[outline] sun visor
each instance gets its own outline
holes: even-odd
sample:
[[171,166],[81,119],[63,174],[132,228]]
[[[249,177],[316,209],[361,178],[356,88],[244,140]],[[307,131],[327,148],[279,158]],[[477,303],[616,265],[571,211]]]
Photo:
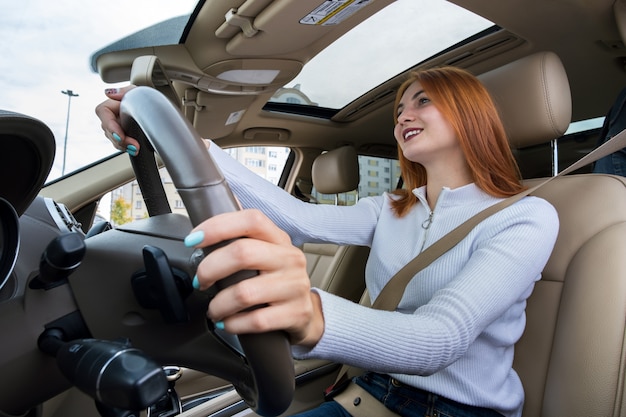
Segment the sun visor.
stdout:
[[49,128],[41,121],[18,113],[0,110],[0,196],[11,203],[19,216],[24,212],[38,194],[46,179],[52,167],[55,153],[55,142],[53,134]]

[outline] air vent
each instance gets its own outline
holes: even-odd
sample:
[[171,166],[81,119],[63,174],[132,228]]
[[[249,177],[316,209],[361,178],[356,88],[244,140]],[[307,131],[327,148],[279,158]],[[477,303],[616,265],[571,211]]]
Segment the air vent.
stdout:
[[52,219],[55,223],[60,231],[64,233],[72,232],[77,233],[83,233],[81,227],[82,226],[74,217],[64,204],[61,204],[49,198],[44,198],[45,204]]

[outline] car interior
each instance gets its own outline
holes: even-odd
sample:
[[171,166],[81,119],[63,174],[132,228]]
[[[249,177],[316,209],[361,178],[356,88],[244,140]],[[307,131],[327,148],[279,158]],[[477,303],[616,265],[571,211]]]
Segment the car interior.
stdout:
[[[603,117],[626,82],[626,0],[575,1],[513,0],[506,2],[455,0],[449,2],[494,22],[490,27],[403,70],[337,109],[272,100],[309,62],[361,22],[394,4],[394,0],[341,1],[343,7],[323,16],[333,24],[302,24],[331,1],[316,0],[200,1],[191,16],[169,20],[93,52],[91,67],[105,83],[130,83],[140,86],[126,97],[121,108],[126,127],[145,137],[139,159],[120,152],[55,180],[47,181],[55,156],[55,137],[44,122],[9,109],[0,110],[0,329],[4,334],[0,370],[7,378],[0,393],[0,416],[23,417],[126,416],[287,416],[317,406],[340,371],[341,364],[318,360],[292,360],[284,335],[272,334],[234,338],[213,328],[204,315],[212,292],[193,291],[190,280],[203,254],[181,244],[193,225],[216,212],[236,209],[232,194],[204,147],[202,138],[210,138],[223,149],[249,146],[286,147],[291,151],[277,185],[316,205],[316,196],[352,193],[363,185],[361,157],[397,159],[392,107],[396,91],[410,70],[445,65],[456,65],[477,75],[495,99],[526,185],[532,187],[550,178],[597,147],[599,124],[572,130],[573,125]],[[626,334],[626,178],[615,175],[592,173],[592,164],[555,179],[533,193],[549,201],[559,211],[560,229],[556,246],[528,302],[526,331],[516,346],[514,367],[525,386],[524,417],[625,416]],[[367,303],[363,276],[369,248],[309,242],[302,247],[312,285],[357,302]],[[150,215],[120,225],[95,221],[101,198],[131,181],[138,181]],[[94,365],[122,353],[146,362],[141,384],[129,385],[112,372],[109,391],[94,389]],[[186,204],[185,215],[172,211],[167,203],[158,169],[164,166]],[[184,35],[169,39],[164,27],[181,27]],[[218,182],[219,186],[196,196],[194,189]],[[327,77],[360,77],[359,68],[348,74],[331,74]]]

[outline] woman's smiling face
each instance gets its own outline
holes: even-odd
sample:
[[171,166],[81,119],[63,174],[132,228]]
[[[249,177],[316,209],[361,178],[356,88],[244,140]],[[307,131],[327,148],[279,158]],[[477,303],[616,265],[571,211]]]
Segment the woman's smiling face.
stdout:
[[457,156],[462,153],[457,136],[452,126],[430,99],[423,89],[420,83],[416,81],[410,85],[403,94],[398,106],[397,113],[398,114],[394,131],[395,138],[399,144],[405,157],[411,161],[419,163],[426,167],[437,160],[449,160],[453,153]]

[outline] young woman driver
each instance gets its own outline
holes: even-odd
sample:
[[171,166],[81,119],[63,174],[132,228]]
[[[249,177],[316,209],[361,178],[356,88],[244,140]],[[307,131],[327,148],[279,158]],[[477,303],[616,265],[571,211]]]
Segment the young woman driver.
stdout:
[[[257,269],[261,275],[221,291],[210,304],[206,315],[218,325],[235,334],[282,329],[289,333],[294,357],[327,359],[369,370],[355,381],[393,411],[404,416],[520,416],[524,398],[522,383],[512,367],[514,346],[524,331],[526,302],[549,257],[558,233],[558,217],[552,205],[536,197],[526,197],[483,221],[455,247],[418,274],[410,282],[396,311],[381,311],[362,306],[309,286],[303,254],[296,246],[308,241],[371,246],[366,272],[366,285],[373,301],[388,280],[421,251],[479,211],[523,190],[518,171],[493,101],[480,81],[464,70],[447,67],[414,72],[400,88],[396,100],[394,130],[405,188],[376,197],[361,198],[355,206],[308,205],[252,173],[211,143],[209,149],[244,208],[255,208],[213,217],[195,228],[184,243],[198,248],[236,237],[246,237],[211,253],[200,263],[194,285],[204,291],[218,280],[240,269]],[[106,134],[118,148],[136,154],[139,144],[123,133],[116,119],[123,90],[108,90],[109,99],[96,108]],[[311,416],[349,415],[336,402],[330,401],[304,415]],[[269,307],[248,311],[244,309],[261,304]]]

